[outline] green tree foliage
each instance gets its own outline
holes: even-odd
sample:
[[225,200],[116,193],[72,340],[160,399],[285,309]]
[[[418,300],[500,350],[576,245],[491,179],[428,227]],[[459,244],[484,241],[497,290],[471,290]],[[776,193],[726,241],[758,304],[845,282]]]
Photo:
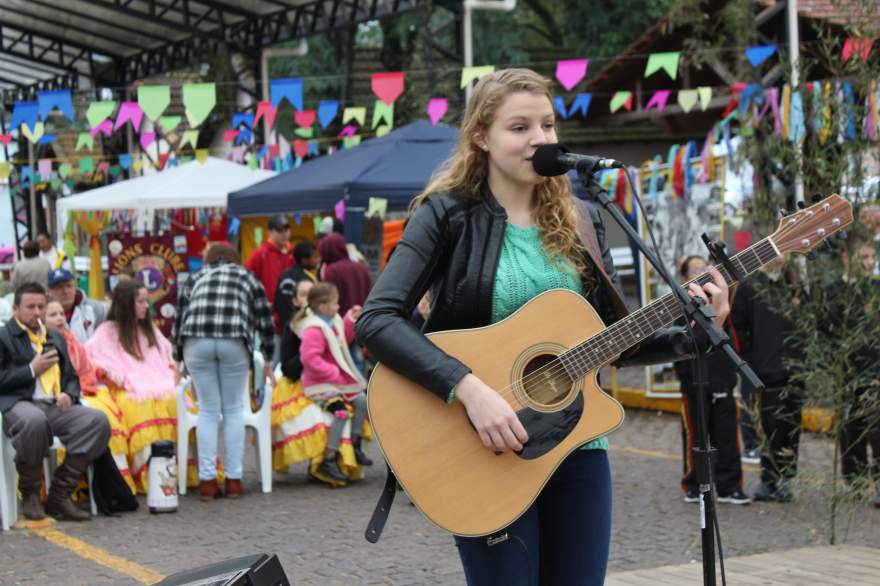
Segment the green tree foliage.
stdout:
[[[844,63],[841,57],[844,40],[863,29],[864,22],[857,17],[841,30],[819,23],[823,28],[817,42],[801,51],[801,86],[791,90],[803,92],[808,137],[800,144],[776,135],[771,114],[759,119],[752,107],[739,120],[742,145],[740,155],[755,168],[752,228],[759,237],[770,233],[777,227],[777,210],[792,207],[797,175],[802,174],[806,195],[839,193],[853,204],[855,218],[848,241],[839,242],[834,250],[820,249],[812,262],[788,261],[799,276],[790,286],[785,299],[770,300],[795,326],[789,344],[797,344],[803,352],[788,365],[796,381],[804,385],[806,406],[826,410],[832,414],[831,433],[836,451],[832,468],[818,475],[801,474],[797,483],[801,491],[818,493],[829,505],[827,528],[830,543],[837,542],[842,521],[853,516],[862,502],[876,494],[878,486],[868,470],[857,477],[843,478],[840,472],[840,443],[845,428],[858,421],[862,427],[859,440],[880,432],[880,370],[876,359],[880,329],[880,283],[871,271],[848,261],[866,247],[876,247],[875,235],[880,235],[880,210],[877,190],[865,171],[876,165],[878,146],[862,132],[869,94],[878,90],[870,84],[880,76],[880,61],[875,57],[865,62],[857,58]],[[852,85],[854,100],[850,102],[838,91],[846,81]],[[823,89],[817,97],[806,91],[807,81]],[[823,120],[823,130],[816,132],[811,126],[816,119]],[[850,120],[854,123],[854,133],[847,137]],[[868,19],[872,3],[866,0]],[[876,357],[866,363],[865,355]]]
[[529,49],[548,48],[564,49],[572,58],[582,57],[587,58],[612,57],[616,56],[668,11],[674,0],[600,0],[588,2],[577,0],[521,0],[513,12],[476,12],[474,19],[474,52],[476,64],[517,65],[531,65]]

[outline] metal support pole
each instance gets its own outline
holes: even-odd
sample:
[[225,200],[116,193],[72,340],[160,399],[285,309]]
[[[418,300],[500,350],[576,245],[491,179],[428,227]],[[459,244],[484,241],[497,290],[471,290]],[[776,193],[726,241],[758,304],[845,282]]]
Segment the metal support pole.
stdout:
[[[269,60],[273,58],[286,57],[304,57],[308,52],[308,45],[306,39],[300,39],[299,46],[291,48],[271,48],[263,49],[261,53],[261,67],[262,101],[269,101]],[[272,134],[270,128],[264,122],[264,144],[269,145]]]
[[[800,80],[799,69],[800,54],[799,49],[799,38],[798,5],[797,0],[786,0],[787,31],[792,91],[799,91]],[[795,192],[795,202],[804,202],[804,196],[802,147],[800,143],[795,143],[796,155]]]
[[[516,0],[465,0],[463,7],[463,22],[462,26],[463,42],[463,51],[464,67],[473,67],[473,61],[472,14],[474,10],[512,11],[516,6]],[[468,84],[465,89],[466,104],[469,101],[472,91],[471,85]]]
[[39,232],[37,196],[35,189],[35,179],[34,150],[33,143],[28,139],[28,158],[31,171],[31,176],[29,182],[29,192],[30,226],[31,238],[34,239]]

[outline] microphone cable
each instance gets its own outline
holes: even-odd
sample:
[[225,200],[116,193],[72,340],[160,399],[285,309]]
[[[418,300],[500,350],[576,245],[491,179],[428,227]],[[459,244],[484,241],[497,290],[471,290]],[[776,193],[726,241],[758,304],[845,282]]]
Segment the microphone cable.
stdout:
[[[640,197],[637,184],[633,181],[630,169],[626,164],[623,168],[640,213],[644,219],[644,224],[651,241],[652,246],[657,257],[662,262],[654,234]],[[723,549],[717,511],[716,492],[713,487],[710,491],[713,501],[713,508],[715,512],[712,517],[713,529],[716,536],[716,540],[722,585],[726,586],[726,575],[725,571]],[[702,379],[702,358],[692,326],[684,311],[684,305],[677,295],[673,295],[681,308],[685,317],[684,321],[686,330],[689,334],[694,351],[694,362],[696,373]],[[708,475],[710,486],[714,487],[714,477],[712,466],[711,457],[709,457],[708,470]],[[708,429],[702,429],[704,449],[709,450]],[[702,386],[697,392],[705,393],[705,381]],[[705,419],[704,414],[697,414]],[[594,175],[591,180],[596,181]],[[713,566],[715,562],[713,558],[712,562]],[[705,395],[702,400],[705,402]]]

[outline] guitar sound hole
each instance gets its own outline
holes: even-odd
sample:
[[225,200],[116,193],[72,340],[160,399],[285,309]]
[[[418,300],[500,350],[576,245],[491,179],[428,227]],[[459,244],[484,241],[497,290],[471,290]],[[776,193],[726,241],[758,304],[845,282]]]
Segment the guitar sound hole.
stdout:
[[567,399],[572,388],[572,381],[556,355],[548,354],[540,354],[530,359],[527,363],[523,372],[522,385],[527,397],[538,406],[551,409],[561,404]]

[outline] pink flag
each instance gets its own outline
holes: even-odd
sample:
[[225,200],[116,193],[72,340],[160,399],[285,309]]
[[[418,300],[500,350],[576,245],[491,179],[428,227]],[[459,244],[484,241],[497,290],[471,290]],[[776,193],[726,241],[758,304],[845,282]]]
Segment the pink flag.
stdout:
[[335,210],[335,215],[340,221],[344,221],[345,217],[345,203],[344,199],[336,203],[334,210]]
[[91,137],[94,139],[99,132],[106,136],[110,136],[113,131],[113,122],[108,118],[90,130]]
[[238,130],[231,129],[229,130],[224,130],[223,141],[227,143],[234,141],[237,136],[239,132]]
[[96,168],[96,172],[106,174],[109,172],[109,168],[110,168],[109,162],[105,161],[103,161],[98,164]]
[[140,142],[141,146],[144,150],[148,150],[149,146],[155,141],[156,136],[155,132],[145,132],[140,134]]
[[305,128],[310,128],[314,123],[317,115],[316,110],[301,110],[295,112],[294,117],[295,121],[300,127]]
[[120,106],[118,111],[114,130],[117,130],[125,124],[125,123],[130,121],[135,132],[139,132],[143,116],[143,111],[138,102],[123,102]]
[[871,50],[874,40],[872,39],[859,39],[847,38],[842,51],[842,60],[845,62],[849,61],[854,55],[858,55],[863,61],[867,61],[868,56]]
[[351,125],[347,125],[341,130],[338,136],[341,137],[351,137],[355,135],[357,131],[357,127]]
[[401,95],[404,90],[404,72],[385,72],[383,73],[376,73],[372,75],[371,82],[372,89],[375,95],[386,104],[391,105]]
[[436,126],[446,113],[448,108],[448,102],[447,98],[432,98],[427,105],[427,113],[433,125]]
[[566,90],[570,91],[585,77],[587,70],[589,61],[586,59],[577,59],[573,60],[557,60],[556,77]]
[[258,103],[253,124],[255,128],[262,116],[264,119],[264,124],[265,128],[270,129],[273,127],[275,118],[277,113],[277,108],[273,108],[271,102],[265,101]]
[[655,107],[660,112],[664,111],[666,105],[671,92],[670,90],[657,90],[650,99],[644,108],[647,110]]
[[0,134],[0,141],[4,146],[8,146],[12,139],[12,135],[10,134]]
[[303,140],[294,140],[293,145],[295,156],[298,158],[304,158],[308,153],[308,145],[307,141]]

